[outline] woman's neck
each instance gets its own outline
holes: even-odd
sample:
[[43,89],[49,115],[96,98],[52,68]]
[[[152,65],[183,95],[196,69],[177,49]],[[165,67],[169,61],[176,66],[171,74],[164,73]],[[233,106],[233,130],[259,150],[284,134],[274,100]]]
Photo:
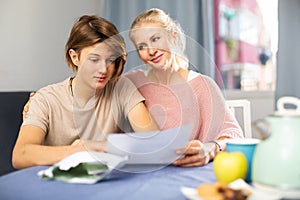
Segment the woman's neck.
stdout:
[[149,72],[148,76],[149,80],[159,84],[170,85],[181,83],[187,80],[188,71],[182,68],[180,68],[176,71],[170,69],[166,70],[157,69],[153,69]]
[[150,72],[148,77],[149,77],[150,80],[154,82],[162,84],[169,85],[171,77],[173,72],[170,71],[172,70],[167,70],[155,69],[153,68]]

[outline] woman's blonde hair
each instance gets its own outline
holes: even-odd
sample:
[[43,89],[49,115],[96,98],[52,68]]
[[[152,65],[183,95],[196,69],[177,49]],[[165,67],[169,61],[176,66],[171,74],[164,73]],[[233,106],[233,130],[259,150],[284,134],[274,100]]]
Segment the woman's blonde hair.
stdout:
[[154,23],[158,24],[167,31],[170,36],[174,35],[175,32],[176,36],[176,41],[172,42],[173,40],[168,41],[170,42],[172,54],[175,54],[179,62],[180,67],[187,68],[188,64],[188,60],[185,54],[186,40],[185,34],[184,33],[180,25],[180,24],[175,21],[167,14],[162,10],[157,8],[152,8],[138,15],[132,23],[129,33],[129,38],[130,36],[131,41],[133,41],[133,32],[134,30],[139,28],[143,23]]

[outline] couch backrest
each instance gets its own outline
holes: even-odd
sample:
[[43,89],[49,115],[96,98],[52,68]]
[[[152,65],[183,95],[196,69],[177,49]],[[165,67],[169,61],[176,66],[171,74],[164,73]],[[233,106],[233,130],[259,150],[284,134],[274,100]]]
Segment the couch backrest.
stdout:
[[12,166],[11,160],[12,152],[16,139],[18,135],[19,129],[22,122],[22,115],[23,107],[27,101],[29,97],[30,92],[24,91],[20,92],[0,92],[0,175],[6,174],[15,170]]

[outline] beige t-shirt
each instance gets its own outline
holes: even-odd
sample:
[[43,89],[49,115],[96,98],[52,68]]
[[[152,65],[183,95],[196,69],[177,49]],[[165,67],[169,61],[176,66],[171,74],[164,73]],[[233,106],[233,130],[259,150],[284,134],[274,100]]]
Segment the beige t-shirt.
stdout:
[[76,105],[76,97],[73,97],[70,88],[70,78],[69,78],[62,82],[50,85],[40,89],[32,98],[26,118],[22,125],[32,125],[37,126],[44,130],[46,134],[45,139],[45,145],[69,145],[76,139],[105,140],[108,133],[118,133],[132,131],[132,129],[127,118],[128,113],[135,105],[144,100],[144,98],[138,91],[132,82],[127,77],[121,77],[116,84],[109,83],[99,96],[89,101],[83,109]]

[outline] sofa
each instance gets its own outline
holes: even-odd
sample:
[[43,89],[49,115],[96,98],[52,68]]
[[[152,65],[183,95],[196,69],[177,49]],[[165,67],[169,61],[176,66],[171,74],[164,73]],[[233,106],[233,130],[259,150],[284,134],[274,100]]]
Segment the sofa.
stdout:
[[20,126],[22,122],[22,112],[23,108],[29,97],[31,91],[19,91],[15,92],[0,92],[0,176],[16,170],[12,167],[11,157],[12,159],[12,152],[15,142],[17,138]]

